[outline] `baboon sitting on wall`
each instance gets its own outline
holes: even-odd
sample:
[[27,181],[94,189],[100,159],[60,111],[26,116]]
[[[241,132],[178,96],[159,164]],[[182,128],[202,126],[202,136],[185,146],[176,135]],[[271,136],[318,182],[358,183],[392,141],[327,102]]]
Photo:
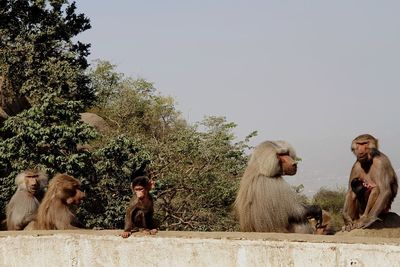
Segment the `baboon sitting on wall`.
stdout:
[[309,223],[308,219],[314,217],[317,221],[317,227],[321,224],[322,216],[322,211],[320,207],[316,206],[308,206],[300,203],[297,199],[297,194],[287,182],[282,177],[282,175],[294,175],[297,171],[296,153],[291,145],[284,141],[265,141],[256,147],[251,156],[241,181],[235,204],[236,211],[242,231],[251,232],[272,232],[295,233],[314,233],[314,230]]
[[85,196],[85,193],[80,190],[81,182],[75,178],[66,174],[58,174],[50,180],[48,188],[43,200],[38,209],[38,212],[35,220],[30,223],[24,230],[61,230],[82,228],[83,226],[78,220],[75,215],[71,210],[71,206],[75,205],[79,205]]
[[120,234],[124,238],[129,237],[134,230],[140,230],[146,234],[156,234],[158,230],[153,218],[154,208],[154,203],[150,191],[153,185],[152,181],[145,176],[139,176],[132,179],[131,187],[133,195],[127,209],[125,217],[125,221],[124,232]]
[[26,170],[16,176],[15,183],[18,187],[16,191],[10,200],[6,207],[6,220],[7,230],[22,230],[35,218],[41,200],[44,194],[44,188],[46,185],[48,180],[47,176],[44,172],[37,170]]
[[343,216],[345,224],[343,230],[349,231],[358,228],[366,228],[370,226],[375,222],[381,220],[381,217],[389,212],[392,203],[397,194],[398,188],[398,179],[395,171],[388,157],[378,149],[378,140],[370,134],[363,134],[356,137],[352,142],[351,149],[356,157],[356,160],[351,170],[348,188],[343,209]]

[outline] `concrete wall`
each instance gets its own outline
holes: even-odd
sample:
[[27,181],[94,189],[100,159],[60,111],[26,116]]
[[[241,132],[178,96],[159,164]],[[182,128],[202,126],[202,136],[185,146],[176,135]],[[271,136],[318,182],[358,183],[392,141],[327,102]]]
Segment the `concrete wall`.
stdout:
[[169,266],[177,267],[182,266],[230,266],[246,267],[259,266],[379,266],[383,267],[394,266],[400,266],[400,238],[373,238],[338,236],[319,236],[288,234],[258,233],[233,233],[161,232],[154,236],[147,236],[137,233],[126,239],[119,237],[120,231],[98,231],[85,230],[81,231],[46,231],[24,232],[0,232],[0,267],[15,266],[50,266],[54,267],[63,266]]

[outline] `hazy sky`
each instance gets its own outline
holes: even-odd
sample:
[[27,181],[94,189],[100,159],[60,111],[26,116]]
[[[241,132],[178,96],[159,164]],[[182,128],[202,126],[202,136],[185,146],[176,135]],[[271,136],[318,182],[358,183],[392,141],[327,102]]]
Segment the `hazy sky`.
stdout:
[[241,139],[255,129],[260,133],[251,144],[267,140],[285,139],[293,145],[302,159],[297,176],[286,179],[292,184],[305,184],[305,192],[311,194],[323,185],[333,188],[347,185],[348,177],[354,158],[350,151],[351,140],[359,134],[370,133],[380,140],[381,150],[389,156],[396,170],[400,171],[400,52],[400,1],[237,1],[233,0],[169,1],[100,0],[94,1],[82,0],[77,3],[79,12],[85,13],[91,20],[92,29],[80,35],[79,40],[92,43],[90,59],[105,59],[118,66],[117,70],[131,77],[141,77],[153,82],[161,94],[175,97],[178,108],[189,122],[199,121],[206,115],[226,116],[227,120],[237,123],[236,135]]

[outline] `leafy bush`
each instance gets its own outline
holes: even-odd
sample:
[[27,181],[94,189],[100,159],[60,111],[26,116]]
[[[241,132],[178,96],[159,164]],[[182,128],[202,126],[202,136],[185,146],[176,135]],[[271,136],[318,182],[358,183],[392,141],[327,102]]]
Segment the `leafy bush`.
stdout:
[[211,230],[226,231],[235,229],[236,223],[231,213],[233,203],[235,198],[238,185],[238,181],[247,161],[244,150],[247,146],[243,143],[231,143],[233,137],[228,133],[233,125],[225,122],[223,118],[210,118],[205,120],[206,132],[198,132],[195,128],[171,134],[160,147],[158,151],[158,157],[154,159],[153,166],[154,170],[153,174],[159,182],[159,187],[156,195],[159,207],[157,214],[161,221],[163,228],[174,230]]
[[[132,193],[129,188],[129,182],[133,174],[140,166],[148,164],[149,176],[157,182],[153,194],[156,199],[156,216],[161,224],[161,229],[178,230],[236,230],[236,223],[231,214],[231,206],[234,200],[239,178],[247,162],[248,141],[255,133],[250,134],[244,141],[237,141],[231,130],[236,126],[221,117],[208,117],[196,125],[189,125],[180,115],[172,98],[160,95],[151,83],[143,79],[126,78],[113,70],[115,66],[101,60],[88,72],[87,58],[89,45],[73,41],[76,35],[90,28],[89,20],[82,14],[76,14],[75,2],[71,4],[63,0],[42,1],[28,0],[3,0],[0,12],[0,66],[2,85],[0,97],[5,101],[12,104],[18,99],[24,99],[29,102],[16,114],[11,114],[0,126],[0,206],[2,210],[14,191],[13,181],[16,174],[22,170],[39,165],[46,169],[50,176],[58,172],[66,172],[81,180],[88,198],[79,209],[79,218],[89,227],[122,228],[126,205]],[[111,123],[112,131],[103,135],[95,133],[94,129],[80,121],[80,113],[90,108]]]
[[73,37],[86,29],[90,28],[89,20],[82,15],[75,13],[76,8],[74,3],[70,4],[63,0],[45,1],[2,1],[2,7],[0,11],[0,71],[3,82],[1,90],[2,103],[10,103],[11,107],[14,100],[22,98],[28,100],[23,112],[15,116],[11,116],[5,121],[0,130],[0,159],[1,173],[0,186],[1,190],[0,205],[2,210],[14,190],[13,181],[16,174],[22,170],[40,165],[44,167],[51,175],[57,172],[68,172],[77,177],[87,176],[90,165],[90,153],[78,150],[78,145],[86,143],[95,138],[96,134],[92,129],[79,121],[79,113],[86,109],[95,99],[94,91],[89,87],[89,80],[85,73],[88,64],[85,58],[88,53],[88,45],[72,41]]
[[95,152],[92,158],[94,163],[93,167],[95,175],[89,175],[82,178],[83,187],[87,195],[87,199],[80,208],[79,213],[81,220],[85,222],[87,227],[116,228],[123,228],[126,205],[132,194],[130,187],[130,180],[133,175],[142,165],[146,165],[149,161],[149,154],[142,146],[139,141],[132,140],[124,136],[117,136],[103,147]]
[[312,202],[319,205],[324,209],[332,213],[341,213],[344,203],[346,191],[344,188],[339,188],[339,189],[335,191],[324,188],[320,188],[320,189],[313,197]]
[[[114,72],[112,65],[106,62],[98,61],[98,65],[91,73],[91,77],[95,80],[97,85],[105,85],[97,91],[107,96],[107,101],[101,102],[103,106],[97,105],[94,109],[108,119],[116,127],[116,132],[123,133],[132,138],[138,138],[144,142],[145,149],[149,152],[151,163],[149,167],[151,178],[156,181],[156,187],[153,193],[156,199],[155,216],[161,224],[161,229],[176,230],[234,230],[237,226],[231,214],[231,206],[234,201],[238,184],[238,180],[247,162],[245,151],[248,147],[248,141],[255,133],[250,134],[245,140],[234,143],[235,137],[231,131],[237,125],[226,122],[225,118],[217,117],[208,117],[198,124],[191,126],[186,123],[175,108],[173,99],[159,95],[153,84],[141,79],[134,80]],[[108,82],[101,79],[110,79]]]

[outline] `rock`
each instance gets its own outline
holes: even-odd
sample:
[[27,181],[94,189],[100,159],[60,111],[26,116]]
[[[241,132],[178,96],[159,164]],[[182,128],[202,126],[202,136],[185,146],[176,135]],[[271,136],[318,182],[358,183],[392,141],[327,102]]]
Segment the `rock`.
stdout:
[[110,127],[106,121],[101,117],[98,115],[94,113],[91,113],[87,112],[85,113],[81,113],[81,121],[82,121],[90,125],[95,128],[98,132],[103,134],[108,132],[109,130],[110,132]]
[[9,81],[4,77],[0,75],[0,122],[2,122],[10,116],[14,116],[26,109],[30,108],[31,105],[26,97],[22,95],[19,95],[16,91],[12,89]]

